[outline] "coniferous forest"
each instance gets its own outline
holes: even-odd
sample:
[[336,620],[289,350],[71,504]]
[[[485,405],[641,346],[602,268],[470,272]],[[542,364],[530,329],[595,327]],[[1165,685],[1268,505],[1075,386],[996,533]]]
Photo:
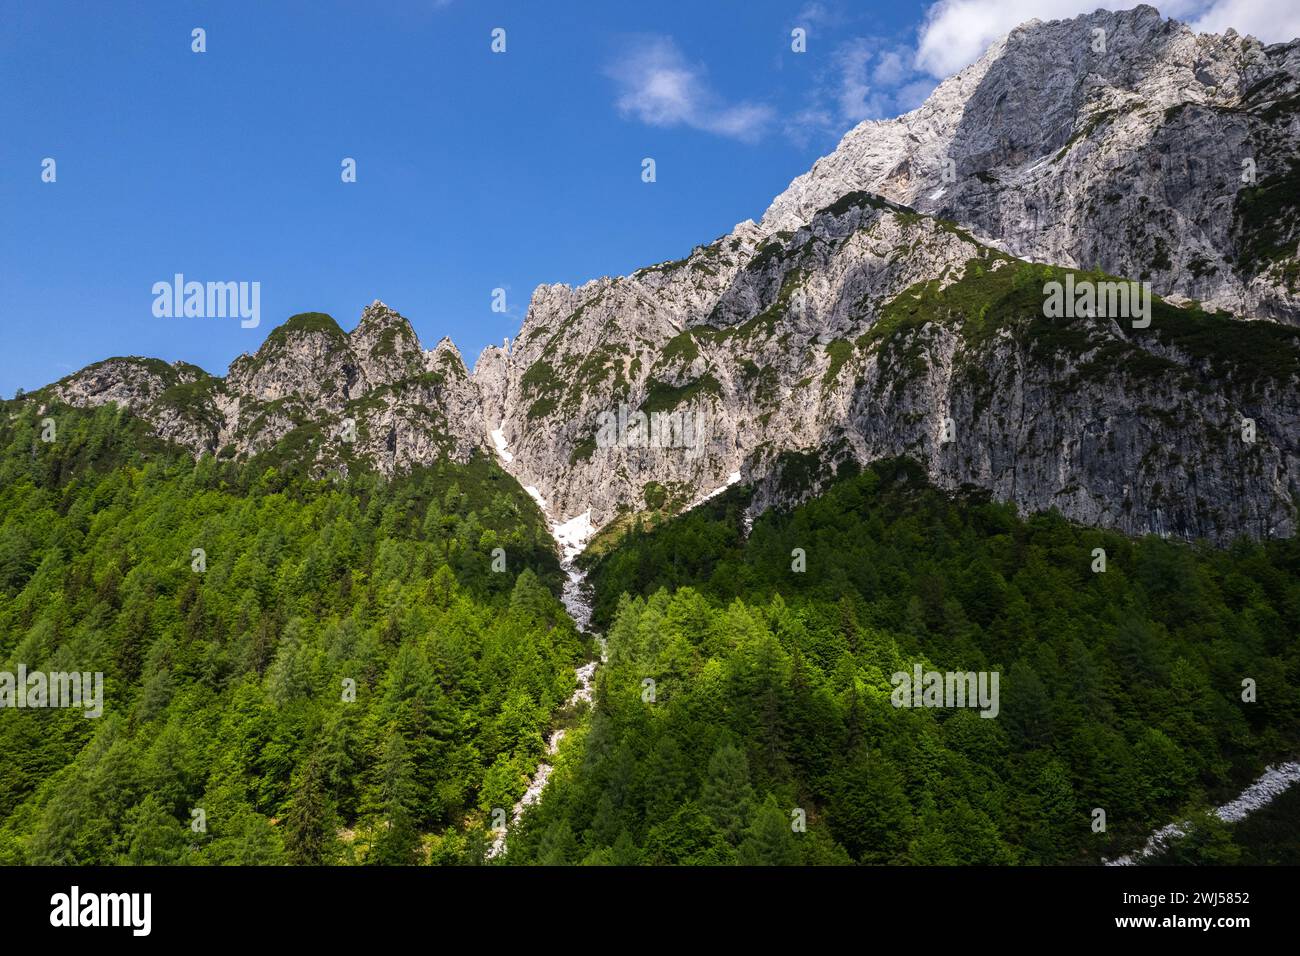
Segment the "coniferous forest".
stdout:
[[[392,482],[364,474],[331,485],[276,471],[178,457],[152,447],[131,417],[105,407],[93,413],[61,413],[60,441],[43,445],[32,413],[4,423],[0,469],[0,656],[7,665],[104,671],[108,704],[98,720],[71,709],[29,710],[0,724],[0,863],[85,864],[417,863],[450,851],[457,860],[475,851],[460,834],[482,831],[488,809],[513,804],[542,751],[542,735],[574,688],[573,668],[589,651],[553,594],[560,573],[548,532],[532,500],[493,464],[448,465]],[[505,551],[507,572],[493,572],[491,552]],[[203,549],[205,570],[196,571],[194,549]],[[195,810],[203,812],[205,829],[195,830]]]
[[[60,410],[60,441],[42,444],[35,409],[11,403],[0,431],[3,507],[0,528],[0,656],[7,666],[103,670],[110,704],[100,720],[53,708],[0,724],[0,862],[96,864],[961,864],[1093,863],[1141,847],[1146,835],[1172,818],[1198,821],[1172,852],[1181,861],[1238,863],[1255,853],[1206,811],[1294,748],[1300,724],[1300,553],[1294,539],[1213,547],[1085,529],[1051,513],[1026,517],[978,492],[941,493],[906,459],[842,469],[822,496],[744,521],[750,490],[738,485],[693,511],[650,527],[639,519],[583,558],[605,651],[591,702],[569,706],[577,667],[601,653],[558,602],[562,575],[542,514],[514,480],[488,461],[448,462],[389,481],[366,471],[314,480],[297,469],[175,455],[118,409]],[[976,709],[909,709],[891,703],[890,675],[918,664],[940,671],[996,671],[1002,674],[1000,719],[984,720]],[[541,802],[513,821],[505,853],[493,855],[494,809],[513,807],[528,786],[555,728],[566,728]],[[1106,552],[1106,573],[1092,570],[1096,548]],[[1107,812],[1104,832],[1091,826],[1097,807]],[[1243,678],[1255,683],[1255,700],[1243,701]]]
[[[949,496],[928,487],[916,465],[896,460],[842,476],[828,493],[786,514],[767,513],[744,532],[745,491],[738,489],[648,533],[636,527],[618,547],[591,561],[598,621],[608,621],[609,658],[583,748],[574,750],[512,852],[536,862],[729,863],[1061,864],[1117,856],[1170,819],[1197,816],[1185,856],[1200,863],[1234,863],[1242,857],[1224,824],[1199,812],[1250,780],[1264,762],[1293,753],[1300,715],[1300,552],[1294,541],[1240,542],[1225,550],[1083,529],[1049,513],[1026,519],[983,495]],[[939,671],[1000,671],[1002,713],[987,721],[974,710],[904,709],[891,703],[890,676],[919,662]],[[1108,810],[1104,834],[1090,827],[1094,807]],[[1242,678],[1258,684],[1257,701],[1243,703]],[[1108,553],[1106,574],[1091,571],[1097,547]],[[806,836],[790,830],[794,811],[807,815]],[[655,705],[642,702],[645,678],[655,680]],[[791,572],[796,548],[806,551],[807,570]]]

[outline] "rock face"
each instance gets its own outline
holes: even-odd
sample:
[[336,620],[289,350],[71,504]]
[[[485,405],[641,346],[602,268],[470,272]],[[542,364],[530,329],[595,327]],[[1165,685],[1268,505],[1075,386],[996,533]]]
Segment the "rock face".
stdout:
[[1150,280],[1157,294],[1193,299],[1238,315],[1300,322],[1300,41],[1266,47],[1250,36],[1199,34],[1145,5],[1130,11],[1100,12],[1063,21],[1026,23],[992,46],[979,61],[941,84],[921,108],[893,120],[863,123],[772,202],[761,222],[765,232],[795,228],[848,191],[866,190],[961,224],[978,236],[1020,257]]
[[[1239,533],[1261,536],[1293,534],[1300,459],[1300,333],[1270,322],[1243,322],[1157,302],[1147,329],[1115,316],[1051,320],[1043,315],[1044,284],[1066,273],[1016,260],[950,224],[861,192],[842,197],[795,231],[764,235],[749,224],[681,260],[580,288],[541,288],[509,353],[489,349],[485,399],[504,410],[501,430],[518,480],[540,490],[558,519],[584,514],[598,527],[666,496],[686,504],[740,476],[758,483],[757,506],[789,502],[815,489],[837,462],[906,455],[925,461],[932,481],[949,489],[973,484],[1033,511],[1056,507],[1072,518],[1105,527],[1225,540]],[[703,422],[695,442],[651,441],[634,426],[611,442],[601,440],[601,415],[621,408]],[[1245,419],[1253,421],[1255,441],[1242,440]]]
[[198,452],[244,459],[271,451],[308,460],[318,474],[345,469],[361,459],[388,475],[447,456],[460,461],[487,449],[481,430],[481,409],[477,391],[454,345],[445,338],[433,351],[424,351],[408,321],[378,301],[366,308],[356,329],[346,335],[331,317],[318,313],[299,314],[274,330],[255,354],[238,357],[223,380],[192,366],[173,367],[154,359],[118,358],[93,365],[51,386],[52,393],[69,404],[85,406],[114,401],[150,421],[159,435]]
[[[424,352],[406,319],[376,301],[349,335],[324,314],[296,315],[219,379],[194,368],[135,358],[98,363],[49,388],[70,404],[125,404],[195,453],[297,455],[323,472],[363,460],[389,474],[445,456],[491,455],[543,501],[567,543],[628,513],[686,507],[738,479],[754,482],[756,510],[809,495],[845,464],[908,454],[942,487],[976,486],[1032,511],[1056,507],[1071,518],[1108,528],[1213,539],[1294,534],[1300,489],[1300,344],[1295,223],[1300,44],[1264,48],[1250,38],[1199,36],[1144,8],[1021,26],[906,117],[859,126],[773,203],[761,223],[746,222],[683,258],[621,277],[537,288],[517,339],[482,351],[471,377],[450,341]],[[1104,274],[1148,281],[1163,295],[1142,318],[1102,306],[1050,318],[1044,305],[1051,282],[1110,282]],[[1240,183],[1243,159],[1256,163],[1256,185]]]

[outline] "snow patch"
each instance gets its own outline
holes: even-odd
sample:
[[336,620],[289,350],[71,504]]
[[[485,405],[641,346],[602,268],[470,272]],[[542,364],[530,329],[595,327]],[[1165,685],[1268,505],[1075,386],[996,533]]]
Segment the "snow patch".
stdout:
[[591,511],[589,509],[581,514],[565,522],[553,525],[552,534],[560,546],[565,560],[571,562],[583,550],[595,531],[591,521]]
[[[1292,762],[1268,767],[1263,774],[1234,800],[1212,811],[1221,821],[1235,823],[1245,818],[1253,812],[1266,806],[1293,785],[1300,782],[1300,762]],[[1171,823],[1155,832],[1140,851],[1103,862],[1108,866],[1127,866],[1134,865],[1164,849],[1170,841],[1186,835],[1185,823]]]
[[504,421],[499,428],[490,432],[491,437],[499,455],[506,464],[513,462],[513,455],[507,451],[508,443],[504,436]]
[[692,502],[686,510],[695,508],[720,494],[733,485],[741,481],[741,473],[738,471],[729,474],[725,483]]
[[[565,522],[549,524],[550,533],[561,549],[561,568],[567,577],[562,589],[561,602],[581,631],[586,632],[590,626],[592,610],[590,598],[585,586],[585,573],[574,566],[574,561],[587,545],[596,530],[591,521],[591,509],[587,510]],[[549,522],[550,514],[547,503],[535,486],[526,486],[525,490],[537,503]]]

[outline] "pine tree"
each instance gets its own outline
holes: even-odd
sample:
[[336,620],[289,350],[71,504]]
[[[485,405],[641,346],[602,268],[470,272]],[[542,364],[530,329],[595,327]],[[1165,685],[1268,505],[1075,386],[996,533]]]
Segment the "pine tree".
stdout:
[[774,795],[769,794],[757,810],[738,849],[738,862],[745,866],[787,866],[796,865],[801,861],[791,826],[791,818],[780,808]]
[[389,865],[409,865],[417,862],[420,848],[420,836],[416,828],[416,811],[418,796],[408,745],[400,733],[389,732],[379,769],[380,777],[381,806],[384,817],[370,862]]
[[328,852],[334,841],[332,830],[333,815],[325,788],[325,775],[320,755],[314,752],[298,772],[293,795],[286,818],[284,841],[286,853],[291,863],[306,865],[318,865],[328,862]]
[[748,762],[743,752],[733,744],[725,743],[715,750],[709,762],[700,796],[701,807],[711,818],[730,843],[734,845],[739,842],[745,822],[749,816],[753,792],[750,782]]
[[127,814],[124,836],[127,843],[127,851],[119,861],[126,865],[175,865],[180,863],[185,853],[187,830],[177,819],[169,814],[154,794],[147,794],[143,801]]
[[912,828],[911,808],[902,784],[902,779],[893,762],[878,752],[860,752],[851,759],[846,769],[841,771],[828,812],[832,832],[854,858],[862,862],[878,863],[897,862],[907,845]]

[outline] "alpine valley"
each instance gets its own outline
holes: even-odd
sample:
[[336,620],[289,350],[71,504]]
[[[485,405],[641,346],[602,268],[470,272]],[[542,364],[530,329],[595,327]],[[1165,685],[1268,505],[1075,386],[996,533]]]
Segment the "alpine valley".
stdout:
[[[219,378],[191,364],[112,357],[4,404],[0,425],[0,664],[106,673],[105,717],[50,711],[0,719],[0,862],[885,863],[1093,863],[1141,850],[1152,831],[1181,822],[1160,850],[1196,862],[1276,862],[1212,810],[1300,751],[1300,41],[1267,46],[1248,36],[1200,34],[1146,6],[1019,26],[907,115],[858,125],[751,222],[633,275],[537,288],[517,337],[467,363],[449,338],[426,351],[405,317],[376,300],[349,333],[324,313],[293,315]],[[970,709],[893,706],[891,675],[915,670],[1002,675],[995,720]],[[1133,281],[1150,290],[1148,322],[1095,307],[1048,316],[1044,289]],[[650,424],[692,422],[688,449],[645,440]],[[601,421],[632,422],[610,441]]]

